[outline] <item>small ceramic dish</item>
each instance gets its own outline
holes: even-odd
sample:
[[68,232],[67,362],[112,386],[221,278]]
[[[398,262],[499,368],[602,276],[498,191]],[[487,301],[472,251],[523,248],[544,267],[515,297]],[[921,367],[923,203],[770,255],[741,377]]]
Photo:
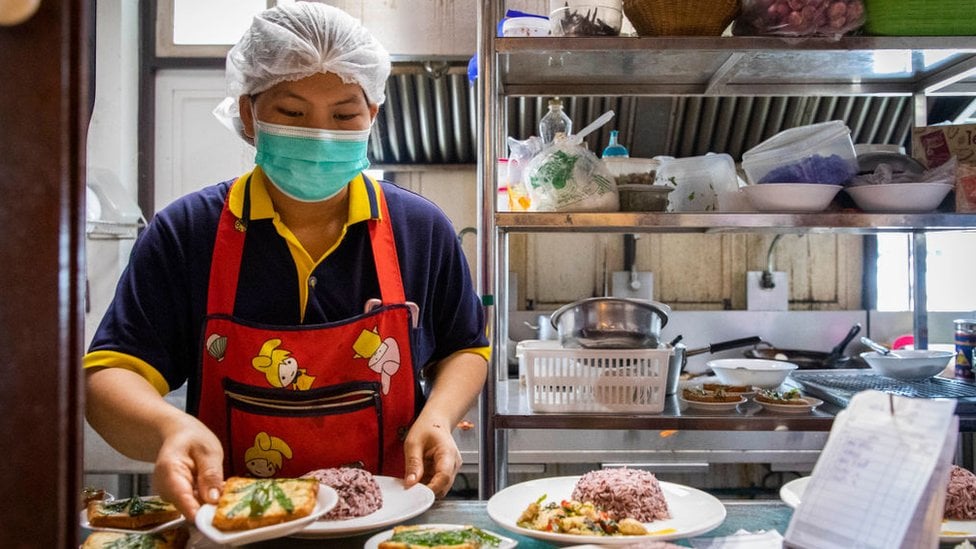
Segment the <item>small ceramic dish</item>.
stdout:
[[771,212],[819,212],[825,210],[843,186],[817,183],[760,183],[762,184],[749,185],[742,188],[752,206],[758,211]]
[[748,402],[748,399],[740,396],[739,400],[730,402],[711,402],[691,400],[687,399],[683,396],[679,396],[679,401],[691,408],[706,411],[731,411],[736,409],[741,404]]
[[805,404],[785,404],[765,402],[754,398],[754,402],[760,404],[763,408],[773,412],[796,414],[808,413],[824,403],[822,400],[816,398],[804,396],[799,399],[805,401]]

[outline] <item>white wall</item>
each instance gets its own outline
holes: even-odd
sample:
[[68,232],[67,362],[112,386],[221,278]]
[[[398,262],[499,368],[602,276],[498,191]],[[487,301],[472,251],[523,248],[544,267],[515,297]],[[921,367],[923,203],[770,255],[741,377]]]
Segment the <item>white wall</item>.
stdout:
[[[121,0],[114,2],[98,2],[96,16],[96,57],[94,70],[95,88],[95,103],[89,127],[87,159],[88,167],[107,170],[112,173],[131,196],[136,198],[138,151],[137,135],[138,115],[138,0]],[[86,316],[86,343],[90,338],[114,292],[115,284],[131,248],[132,240],[90,240],[86,240],[86,258],[89,289],[89,312]]]

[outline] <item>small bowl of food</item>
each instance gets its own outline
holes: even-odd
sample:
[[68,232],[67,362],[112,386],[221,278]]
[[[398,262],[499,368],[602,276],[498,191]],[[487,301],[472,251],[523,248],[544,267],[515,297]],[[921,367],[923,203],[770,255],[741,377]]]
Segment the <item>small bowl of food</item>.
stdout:
[[706,366],[712,369],[720,382],[727,385],[735,385],[754,386],[760,388],[775,388],[781,385],[792,371],[798,368],[796,364],[777,360],[753,359],[743,358],[745,359],[719,359],[706,362]]
[[759,404],[765,409],[775,412],[784,413],[806,413],[811,411],[818,406],[824,403],[822,400],[802,395],[798,389],[792,389],[781,393],[776,390],[762,390],[755,396],[754,401]]
[[812,183],[761,183],[742,187],[741,189],[755,210],[769,212],[801,213],[806,212],[819,212],[825,210],[843,187],[839,185]]
[[916,381],[928,379],[937,375],[946,369],[956,354],[952,351],[930,350],[899,350],[883,354],[873,351],[861,353],[860,357],[866,361],[872,369],[883,376],[895,379],[909,381]]
[[851,196],[857,206],[867,212],[888,212],[897,213],[926,212],[935,211],[953,188],[952,184],[933,182],[903,182],[899,183],[873,184],[850,186],[844,189],[847,194]]

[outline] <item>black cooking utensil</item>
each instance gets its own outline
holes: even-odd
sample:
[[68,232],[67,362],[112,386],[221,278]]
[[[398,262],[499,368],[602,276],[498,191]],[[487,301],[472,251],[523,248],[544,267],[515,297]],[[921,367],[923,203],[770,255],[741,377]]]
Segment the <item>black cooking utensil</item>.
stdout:
[[855,323],[841,342],[836,345],[828,354],[824,361],[824,367],[830,367],[842,357],[844,351],[847,346],[861,330],[862,327],[860,323]]

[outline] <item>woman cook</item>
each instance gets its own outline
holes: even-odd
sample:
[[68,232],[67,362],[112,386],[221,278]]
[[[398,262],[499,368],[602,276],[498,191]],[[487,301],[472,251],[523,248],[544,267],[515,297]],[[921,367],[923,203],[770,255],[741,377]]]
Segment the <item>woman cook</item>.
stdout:
[[[87,420],[109,443],[131,458],[155,462],[154,488],[192,520],[201,502],[215,502],[225,475],[298,476],[317,468],[356,465],[382,475],[404,476],[407,485],[424,481],[441,497],[450,487],[462,461],[451,432],[479,392],[485,380],[488,349],[482,311],[452,225],[437,207],[417,195],[364,175],[370,128],[382,103],[390,65],[387,52],[354,18],[326,4],[300,2],[263,11],[227,56],[228,99],[216,111],[257,148],[252,172],[183,197],[159,212],[139,238],[110,305],[83,360],[87,375]],[[188,382],[187,412],[171,407],[161,395]]]

